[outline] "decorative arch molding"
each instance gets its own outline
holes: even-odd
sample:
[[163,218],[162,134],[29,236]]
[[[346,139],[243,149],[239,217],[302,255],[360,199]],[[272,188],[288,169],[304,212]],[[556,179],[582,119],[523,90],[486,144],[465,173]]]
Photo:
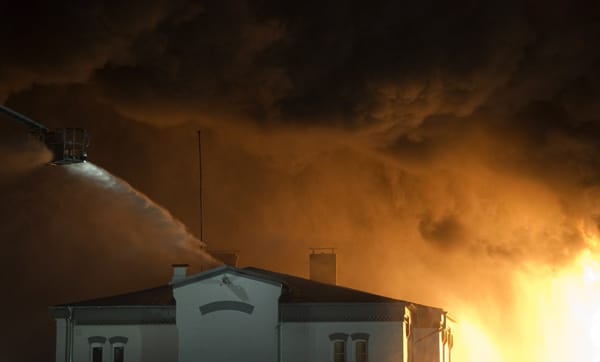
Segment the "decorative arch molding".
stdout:
[[107,338],[102,336],[92,336],[88,338],[89,345],[90,344],[103,344],[105,343]]
[[369,339],[369,334],[367,333],[354,333],[352,334],[351,335],[351,339],[354,340],[363,340],[368,341]]
[[333,333],[329,335],[329,337],[330,341],[334,341],[339,340],[345,341],[347,340],[349,335],[346,333]]
[[114,344],[118,343],[125,344],[127,343],[128,339],[127,337],[119,336],[115,336],[110,338],[109,339],[110,344]]
[[236,301],[219,301],[217,302],[213,302],[200,306],[199,308],[202,315],[208,314],[214,312],[227,310],[236,311],[242,312],[248,314],[252,314],[255,308],[252,304]]

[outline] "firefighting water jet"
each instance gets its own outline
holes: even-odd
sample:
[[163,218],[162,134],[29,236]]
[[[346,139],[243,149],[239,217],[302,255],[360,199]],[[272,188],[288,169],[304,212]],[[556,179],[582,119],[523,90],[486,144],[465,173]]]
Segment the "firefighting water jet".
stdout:
[[178,245],[187,250],[200,254],[210,260],[208,254],[201,251],[206,245],[189,233],[184,225],[173,217],[168,211],[155,203],[145,195],[135,189],[125,181],[111,174],[107,171],[87,161],[87,149],[89,145],[89,136],[87,130],[80,128],[60,128],[52,130],[35,120],[1,104],[0,113],[26,126],[30,134],[47,148],[53,154],[49,164],[58,165],[65,165],[72,174],[83,176],[94,181],[100,187],[130,198],[143,209],[153,214],[158,222],[169,226],[174,227]]
[[134,188],[125,181],[113,175],[104,169],[90,162],[85,162],[65,166],[70,173],[86,178],[94,182],[97,186],[109,191],[120,197],[126,197],[130,199],[142,210],[152,215],[157,222],[163,225],[174,229],[177,245],[191,252],[198,253],[205,257],[209,255],[201,251],[207,246],[190,233],[183,223],[173,217],[170,212],[153,202],[150,198]]

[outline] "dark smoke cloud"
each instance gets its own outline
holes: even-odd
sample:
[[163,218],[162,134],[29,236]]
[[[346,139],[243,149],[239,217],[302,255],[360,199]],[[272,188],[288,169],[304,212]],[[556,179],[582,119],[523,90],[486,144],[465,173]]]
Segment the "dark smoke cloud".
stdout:
[[142,34],[153,29],[160,23],[179,22],[199,12],[201,8],[192,4],[179,1],[159,1],[142,1],[121,2],[115,1],[87,2],[63,2],[49,3],[41,1],[11,2],[4,2],[0,6],[0,11],[7,20],[0,25],[0,38],[4,49],[0,76],[3,81],[0,90],[0,97],[4,98],[12,92],[24,89],[33,84],[64,84],[86,81],[94,71],[113,61],[128,62],[130,44]]
[[[351,286],[430,304],[446,305],[453,297],[481,290],[483,300],[499,301],[509,310],[514,300],[507,275],[533,261],[554,268],[569,261],[586,246],[584,232],[597,232],[600,192],[598,185],[600,62],[598,4],[584,1],[410,2],[305,1],[292,4],[279,1],[156,1],[137,2],[35,3],[1,3],[0,39],[6,50],[0,58],[0,97],[6,104],[53,127],[80,125],[92,133],[91,159],[150,196],[193,230],[198,230],[198,182],[196,129],[204,129],[206,229],[209,248],[241,250],[241,262],[305,276],[307,247],[332,246],[340,248],[340,280]],[[19,127],[3,122],[0,182],[3,204],[2,240],[20,240],[8,248],[10,270],[29,265],[21,279],[5,281],[14,289],[14,301],[24,299],[43,264],[50,282],[40,291],[46,304],[140,287],[165,277],[171,257],[154,248],[138,251],[142,238],[134,230],[152,222],[118,197],[108,203],[93,186],[56,169],[38,167],[47,156],[28,141]],[[108,260],[114,271],[128,263],[121,247],[143,253],[131,278],[107,280],[100,289],[71,276],[79,266],[98,279],[103,273],[99,260]],[[133,219],[130,231],[110,228],[115,216]],[[419,283],[401,283],[427,277],[432,289],[424,291]],[[53,259],[78,261],[56,269]],[[59,293],[66,278],[74,288]],[[169,239],[168,234],[158,233],[152,240]]]
[[434,219],[430,213],[423,215],[419,223],[419,231],[422,237],[426,240],[436,244],[442,248],[451,248],[465,241],[466,232],[458,219],[453,215],[447,215],[438,220]]

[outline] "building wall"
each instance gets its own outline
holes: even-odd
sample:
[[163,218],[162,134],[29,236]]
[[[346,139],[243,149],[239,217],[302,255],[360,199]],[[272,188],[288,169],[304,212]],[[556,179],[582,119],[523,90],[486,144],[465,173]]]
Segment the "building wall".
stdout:
[[346,361],[355,361],[355,340],[364,338],[361,334],[368,334],[368,357],[370,361],[379,361],[383,362],[392,361],[405,361],[403,352],[405,341],[404,322],[286,322],[281,328],[282,362],[333,361],[333,339],[337,339],[346,335]]
[[65,319],[56,319],[56,335],[55,362],[62,362],[66,361],[66,328],[67,324]]
[[413,362],[434,362],[443,361],[442,354],[442,343],[440,330],[435,328],[413,328],[413,333],[412,344],[414,353],[413,356]]
[[[277,351],[278,301],[281,291],[281,286],[260,281],[233,274],[225,273],[216,276],[174,288],[174,296],[176,300],[176,321],[179,333],[180,362],[209,361],[213,362],[246,361],[277,361]],[[230,308],[252,308],[251,311],[241,311]]]
[[[73,346],[73,362],[84,362],[91,361],[91,346],[90,339],[99,340],[93,337],[101,337],[105,338],[103,345],[103,362],[112,362],[110,337],[123,337],[127,338],[125,345],[125,361],[130,362],[177,362],[178,358],[177,344],[177,330],[175,325],[164,324],[163,325],[74,325]],[[56,362],[65,362],[65,319],[57,319],[57,335]]]

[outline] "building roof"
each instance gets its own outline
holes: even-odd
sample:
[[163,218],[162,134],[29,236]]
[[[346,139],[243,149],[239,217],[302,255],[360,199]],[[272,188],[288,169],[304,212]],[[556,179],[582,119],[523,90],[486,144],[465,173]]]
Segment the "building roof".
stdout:
[[243,268],[244,272],[249,274],[278,282],[283,285],[284,290],[280,298],[280,303],[393,303],[402,301],[357,290],[345,287],[318,282],[303,278],[252,267]]
[[167,284],[157,287],[111,296],[57,305],[54,307],[65,307],[69,306],[74,307],[111,306],[174,306],[175,302],[173,295],[171,286]]
[[249,267],[241,269],[228,266],[223,266],[190,276],[178,282],[157,287],[123,294],[59,305],[54,307],[90,307],[94,306],[101,307],[130,306],[175,306],[175,300],[171,289],[227,272],[282,285],[283,291],[279,302],[283,304],[318,303],[409,303],[403,301],[344,287],[314,281],[307,279],[257,268]]

